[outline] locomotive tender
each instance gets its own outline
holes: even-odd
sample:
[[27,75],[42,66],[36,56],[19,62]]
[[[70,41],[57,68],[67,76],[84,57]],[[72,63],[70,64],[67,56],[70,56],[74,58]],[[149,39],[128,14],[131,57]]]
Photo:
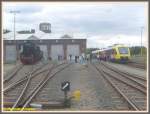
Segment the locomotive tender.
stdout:
[[119,44],[116,44],[112,46],[104,49],[98,50],[93,51],[92,54],[98,59],[106,61],[117,62],[124,63],[129,62],[131,57],[130,55],[130,51],[129,47]]
[[23,43],[23,50],[20,54],[20,61],[24,64],[33,64],[41,60],[43,56],[43,52],[41,51],[39,46],[34,43],[30,41],[26,41],[28,42]]

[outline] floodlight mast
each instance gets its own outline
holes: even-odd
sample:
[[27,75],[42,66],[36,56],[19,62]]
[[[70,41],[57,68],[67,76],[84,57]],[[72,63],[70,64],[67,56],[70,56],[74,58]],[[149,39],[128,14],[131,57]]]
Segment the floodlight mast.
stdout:
[[[14,10],[9,12],[12,13],[14,16],[14,40],[16,48],[16,52],[18,52],[16,40],[16,27],[15,29],[16,25],[16,14],[19,13],[20,13],[20,11],[16,11]],[[17,55],[16,62],[18,59],[18,53]]]

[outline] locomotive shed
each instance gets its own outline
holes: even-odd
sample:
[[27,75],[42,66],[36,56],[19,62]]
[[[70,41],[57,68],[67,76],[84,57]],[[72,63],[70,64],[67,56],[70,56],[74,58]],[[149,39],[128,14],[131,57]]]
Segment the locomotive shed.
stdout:
[[[61,39],[43,39],[29,40],[35,43],[41,47],[39,48],[43,51],[44,55],[44,59],[47,60],[50,58],[53,60],[58,60],[58,55],[62,57],[62,59],[69,59],[69,57],[70,53],[73,57],[72,57],[74,60],[74,56],[78,56],[85,52],[86,46],[86,39],[70,39],[65,38]],[[22,44],[27,41],[28,41],[28,39],[26,40],[15,40],[17,41],[11,40],[4,40],[4,54],[3,58],[5,63],[7,63],[12,62],[17,60],[15,59],[19,59],[19,53],[22,49]]]

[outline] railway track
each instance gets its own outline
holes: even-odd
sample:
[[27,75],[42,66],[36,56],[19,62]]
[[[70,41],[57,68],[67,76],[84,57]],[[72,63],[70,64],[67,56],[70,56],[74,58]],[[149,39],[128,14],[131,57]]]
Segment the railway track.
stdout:
[[[133,78],[137,80],[144,82],[143,83],[147,81],[146,77],[142,76],[139,76],[125,71],[120,70],[117,68],[113,66],[111,66],[107,63],[105,62],[101,62],[101,64],[102,64],[109,69],[115,71],[113,72],[119,73],[123,75],[125,75],[131,78]],[[146,83],[145,84],[146,86]]]
[[19,67],[16,71],[15,69],[15,74],[14,72],[12,76],[11,74],[11,76],[7,81],[6,78],[4,82],[3,80],[4,89],[4,91],[6,87],[7,88],[15,83],[20,81],[26,78],[27,76],[28,78],[29,73],[34,74],[35,73],[42,68],[47,65],[49,64],[47,63],[42,64],[44,63],[40,64],[42,63],[40,63],[38,63],[34,65],[22,65],[22,68],[19,69]]
[[7,82],[14,77],[17,73],[18,72],[25,66],[22,64],[18,65],[15,69],[12,70],[14,71],[9,74],[5,74],[7,75],[5,76],[4,77],[3,83]]
[[132,62],[130,62],[126,65],[133,67],[142,69],[146,69],[146,65],[142,63]]
[[[24,76],[21,77],[23,78],[18,78],[20,79],[16,80],[12,83],[5,87],[4,86],[3,93],[4,97],[4,101],[14,101],[16,99],[17,95],[19,95],[23,89],[26,83],[27,79],[28,81],[29,76],[31,79],[37,76],[43,72],[47,70],[42,68],[44,68],[50,64],[46,63],[44,64],[43,64],[39,66],[35,65],[38,66],[34,69],[33,70],[33,66],[29,65],[31,66],[27,66],[29,67],[31,72],[30,73],[28,69],[27,71],[29,72]],[[31,78],[30,76],[31,74],[32,76]]]
[[135,83],[142,87],[142,90],[146,90],[147,87],[145,86],[147,85],[146,82],[147,82],[145,77],[143,76],[144,77],[140,76],[139,76],[132,74],[131,74],[127,72],[122,71],[114,67],[107,64],[108,63],[101,62],[100,64],[104,66],[102,67],[106,67],[104,68],[111,70],[109,71],[113,71],[112,74],[113,72],[116,73],[118,75],[124,77],[122,78],[126,78],[132,82],[130,83]]
[[[71,64],[62,63],[61,64],[55,65],[54,64],[50,67],[43,70],[37,73],[37,74],[34,74],[34,76],[31,74],[27,77],[29,78],[26,78],[26,82],[23,89],[22,90],[20,94],[15,101],[11,107],[11,111],[13,111],[15,108],[20,107],[21,107],[21,110],[25,110],[23,109],[28,106],[28,105],[37,94],[44,86],[48,81],[49,80],[53,77],[58,73],[70,65]],[[39,73],[44,73],[44,77],[42,74],[42,76],[38,76],[38,78],[34,78],[32,77],[37,76],[38,74],[38,73],[41,74]],[[65,65],[63,68],[59,69],[60,66],[62,66]]]
[[[100,63],[102,64],[100,65],[93,64],[93,65],[97,70],[100,73],[101,77],[102,75],[116,91],[118,93],[118,97],[121,98],[122,98],[122,104],[119,105],[123,105],[122,106],[121,110],[127,110],[127,107],[129,111],[130,110],[142,111],[146,110],[146,101],[147,103],[146,94],[147,96],[145,85],[144,87],[142,83],[139,83],[136,79],[138,78],[135,78],[130,79],[130,78],[126,76],[121,74],[117,74],[114,70],[107,68],[105,64],[105,67],[104,64]],[[124,103],[128,104],[129,105],[124,105]],[[134,82],[133,80],[134,79]],[[116,104],[117,106],[117,103]]]

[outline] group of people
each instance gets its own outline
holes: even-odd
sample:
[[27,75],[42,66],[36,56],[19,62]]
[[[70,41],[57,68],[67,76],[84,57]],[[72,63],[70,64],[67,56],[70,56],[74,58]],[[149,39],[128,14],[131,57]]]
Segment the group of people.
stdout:
[[91,61],[92,57],[90,56],[85,56],[85,54],[83,53],[79,56],[74,56],[74,59],[72,59],[72,55],[71,54],[69,55],[70,59],[70,61],[74,60],[76,64],[77,63],[81,63],[82,64],[86,62]]
[[[75,55],[75,56],[71,54],[69,55],[69,59],[70,61],[74,61],[75,63],[79,63],[83,64],[84,63],[92,60],[92,55],[86,55],[83,53],[79,56],[80,55]],[[58,56],[57,60],[60,61],[60,60],[64,60],[63,56],[58,55]],[[49,56],[49,60],[52,60],[51,56],[50,58]]]
[[[79,60],[79,56],[75,56],[74,61],[75,59],[75,63],[77,63]],[[71,54],[69,55],[70,61],[72,61],[72,55]]]
[[95,59],[99,61],[109,61],[109,60],[114,58],[114,56],[112,54],[111,56],[107,55],[100,55],[102,56],[98,55],[94,55],[93,54],[92,59]]

